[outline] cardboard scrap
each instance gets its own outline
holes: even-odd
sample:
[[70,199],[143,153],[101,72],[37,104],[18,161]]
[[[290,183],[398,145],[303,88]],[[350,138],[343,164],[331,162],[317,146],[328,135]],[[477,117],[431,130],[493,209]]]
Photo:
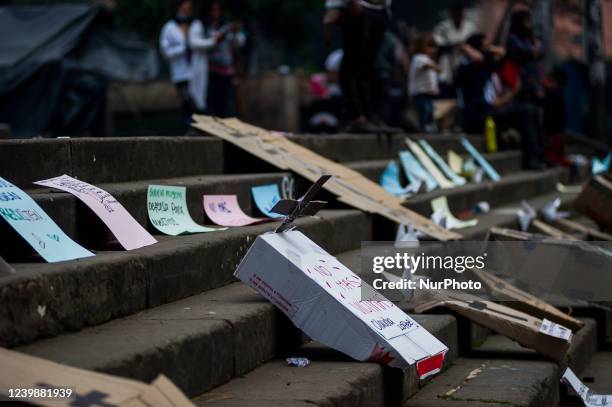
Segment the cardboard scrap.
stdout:
[[547,324],[553,324],[546,332],[541,332],[543,320],[512,308],[462,292],[441,290],[416,290],[413,299],[415,312],[420,313],[441,307],[446,308],[463,316],[478,324],[490,329],[499,334],[506,336],[524,346],[535,350],[543,355],[560,362],[563,361],[570,344],[572,338],[561,338],[549,335],[549,331],[555,332],[562,329],[556,327],[550,320]]
[[453,182],[449,181],[442,173],[426,153],[421,149],[420,145],[413,141],[408,138],[404,139],[412,152],[417,158],[430,175],[435,179],[441,189],[452,188],[455,186]]
[[568,240],[575,241],[581,240],[556,228],[555,227],[537,219],[534,219],[532,223],[533,227],[544,234],[552,237],[558,239]]
[[410,317],[364,282],[353,272],[300,232],[294,230],[281,233],[271,233],[258,236],[238,267],[235,276],[256,290],[281,310],[299,328],[311,338],[361,361],[374,361],[394,367],[406,369],[415,364],[419,377],[424,378],[439,371],[448,348]]
[[601,227],[607,230],[612,230],[612,211],[609,209],[612,208],[612,177],[601,175],[592,178],[585,186],[580,194],[577,198],[574,204],[577,211],[591,218]]
[[81,246],[64,233],[61,229],[27,193],[4,179],[0,177],[0,216],[47,262],[56,262],[65,261],[94,256],[94,254]]
[[487,271],[476,269],[469,270],[481,282],[486,289],[490,297],[502,301],[504,305],[517,310],[541,319],[547,319],[566,327],[575,332],[584,326],[584,322],[574,318],[564,313],[555,307],[525,291],[518,288]]
[[597,240],[606,241],[612,241],[612,235],[600,231],[591,227],[586,226],[580,223],[573,220],[567,219],[557,219],[556,223],[568,229],[581,233],[585,234],[590,237]]
[[562,377],[561,382],[569,386],[582,400],[586,407],[602,407],[610,405],[612,402],[612,395],[604,395],[593,393],[588,386],[585,385],[575,374],[570,368],[567,368]]
[[324,188],[336,195],[340,201],[364,211],[379,214],[399,224],[412,223],[415,228],[438,240],[449,240],[460,239],[460,235],[435,225],[426,218],[402,206],[403,200],[393,196],[378,185],[357,172],[311,151],[291,141],[288,137],[272,133],[263,129],[249,125],[236,119],[218,119],[208,116],[196,115],[194,127],[223,139],[245,150],[263,160],[283,170],[291,170],[314,182],[323,174],[334,175]]
[[131,250],[154,244],[158,241],[143,227],[139,224],[125,208],[108,192],[100,188],[85,182],[76,179],[67,175],[61,176],[33,183],[38,185],[61,190],[69,193],[75,196],[85,204],[100,218],[126,250]]
[[[64,406],[87,405],[106,406],[181,407],[193,406],[190,400],[171,382],[165,376],[160,375],[150,384],[68,366],[6,349],[0,347],[0,392],[3,393],[12,388],[54,389],[72,389],[72,398],[27,399],[32,404],[46,406]],[[9,400],[9,394],[0,394],[0,400],[4,399]]]

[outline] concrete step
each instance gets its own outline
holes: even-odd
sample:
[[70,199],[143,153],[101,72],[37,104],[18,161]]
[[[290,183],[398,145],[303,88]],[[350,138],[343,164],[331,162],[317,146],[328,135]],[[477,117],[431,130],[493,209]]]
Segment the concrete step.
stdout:
[[[497,171],[501,174],[508,174],[520,171],[521,165],[521,155],[520,151],[512,150],[491,154],[484,154],[484,156]],[[391,159],[398,160],[398,156],[377,160],[351,161],[344,163],[349,167],[361,173],[370,179],[378,183],[383,172]]]
[[[419,385],[415,370],[410,368],[406,372],[371,363],[353,361],[342,354],[317,343],[310,343],[286,355],[310,358],[311,364],[305,368],[288,367],[284,360],[278,359],[269,362],[249,373],[209,392],[196,397],[193,401],[200,406],[251,406],[300,405],[304,404],[322,406],[369,406],[398,405],[416,392]],[[415,318],[419,323],[452,349],[447,356],[445,367],[451,366],[456,357],[456,325],[453,317],[446,315],[420,316],[416,314]]]
[[[93,183],[107,183],[225,173],[251,173],[261,168],[270,171],[278,171],[271,166],[214,137],[196,136],[186,137],[126,137],[55,139],[0,140],[0,175],[19,186],[26,188],[31,187],[31,182],[64,174],[68,174]],[[293,140],[337,161],[369,160],[396,157],[399,150],[406,148],[403,135],[391,136],[359,135],[311,136],[295,135]],[[426,135],[421,137],[429,140],[433,147],[443,152],[449,147],[459,150],[458,136]],[[23,165],[26,161],[36,165]],[[479,144],[478,137],[472,141]]]
[[499,406],[503,405],[536,407],[557,405],[559,401],[559,385],[560,371],[558,366],[552,362],[544,361],[504,359],[459,358],[448,371],[436,377],[412,398],[405,403],[403,407],[424,407],[439,406],[446,407]]
[[[0,276],[0,345],[9,346],[30,342],[39,337],[51,336],[103,322],[176,300],[227,284],[234,281],[233,271],[257,235],[274,229],[275,223],[269,223],[216,232],[176,237],[160,237],[157,244],[128,252],[99,252],[96,257],[61,263],[13,263],[16,274]],[[371,239],[371,217],[355,210],[325,210],[320,213],[320,218],[309,218],[298,220],[299,228],[332,254],[358,248],[361,241]]]
[[[459,154],[465,151],[460,142],[460,135],[454,134],[406,134],[384,135],[362,134],[337,134],[335,135],[292,135],[291,140],[318,153],[334,160],[342,162],[347,161],[373,160],[397,157],[399,151],[408,149],[405,141],[406,137],[414,140],[425,139],[440,155],[445,156],[448,149],[452,149]],[[483,144],[483,138],[479,136],[468,136],[468,140],[477,148],[481,148]]]
[[0,175],[21,187],[31,188],[31,182],[64,174],[69,174],[92,183],[122,182],[135,180],[221,173],[223,168],[223,144],[221,140],[207,137],[133,137],[131,138],[100,138],[0,140]]
[[[361,369],[368,364],[357,363],[327,348],[321,353],[321,346],[308,345],[298,350],[303,341],[303,335],[275,307],[258,294],[241,283],[234,284],[141,312],[132,316],[116,320],[72,334],[63,335],[18,348],[16,350],[70,365],[137,379],[149,381],[162,372],[190,396],[198,395],[235,377],[243,375],[272,358],[296,354],[305,355],[325,364],[331,352],[335,355],[331,359],[341,358],[354,368]],[[457,356],[457,331],[454,318],[447,315],[416,316],[417,320],[451,348],[447,357],[450,364]],[[398,370],[393,378],[401,385],[398,391],[414,393],[417,383],[415,371],[402,376]],[[370,368],[374,371],[382,372],[381,367]]]

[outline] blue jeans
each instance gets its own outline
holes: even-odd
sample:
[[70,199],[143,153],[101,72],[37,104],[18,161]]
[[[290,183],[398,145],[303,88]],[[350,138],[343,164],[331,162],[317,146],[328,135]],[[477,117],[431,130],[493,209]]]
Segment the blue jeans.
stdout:
[[433,100],[433,96],[426,94],[419,94],[414,96],[413,95],[413,100],[415,108],[418,114],[419,122],[419,127],[421,131],[425,131],[429,125],[433,124],[434,120],[433,113],[434,113]]

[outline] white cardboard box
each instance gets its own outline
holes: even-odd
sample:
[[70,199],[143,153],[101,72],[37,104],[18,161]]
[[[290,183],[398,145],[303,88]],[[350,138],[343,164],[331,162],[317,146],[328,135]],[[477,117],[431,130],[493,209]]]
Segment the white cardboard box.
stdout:
[[359,361],[375,361],[394,367],[405,369],[416,363],[417,372],[421,378],[437,373],[442,365],[447,347],[396,306],[366,284],[355,274],[299,231],[289,231],[282,233],[272,233],[259,236],[252,245],[235,272],[235,276],[259,292],[288,316],[294,324],[311,338],[346,354]]

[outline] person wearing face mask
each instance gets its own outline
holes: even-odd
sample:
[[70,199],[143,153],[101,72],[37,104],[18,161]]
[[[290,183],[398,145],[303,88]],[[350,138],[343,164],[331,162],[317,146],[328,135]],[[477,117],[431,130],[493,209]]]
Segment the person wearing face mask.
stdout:
[[193,17],[193,2],[190,0],[176,0],[174,3],[174,16],[162,28],[159,41],[161,53],[170,65],[171,79],[175,85],[181,102],[181,108],[183,120],[188,124],[190,123],[193,110],[193,105],[189,91],[189,84],[191,77],[191,66],[190,62],[191,56],[190,48],[188,42],[188,33]]

